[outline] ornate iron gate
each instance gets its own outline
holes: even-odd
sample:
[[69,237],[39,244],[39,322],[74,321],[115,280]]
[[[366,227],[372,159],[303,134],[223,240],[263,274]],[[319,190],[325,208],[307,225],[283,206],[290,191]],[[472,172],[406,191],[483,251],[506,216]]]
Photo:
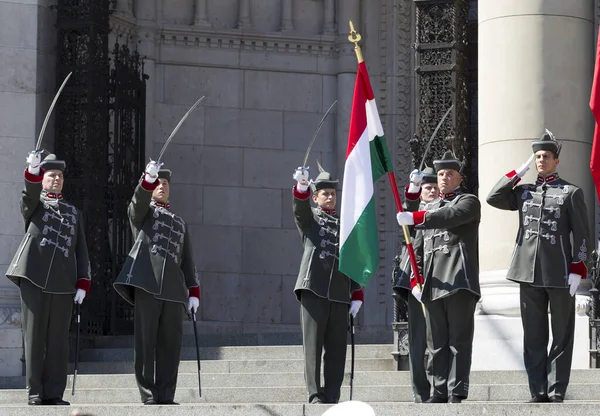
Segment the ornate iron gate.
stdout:
[[[477,189],[477,7],[477,0],[413,0],[415,7],[415,31],[416,111],[417,117],[415,135],[410,141],[411,153],[413,166],[419,167],[423,158],[427,166],[432,166],[433,160],[440,158],[446,150],[453,150],[456,155],[464,164],[464,184],[469,191],[476,193]],[[394,333],[394,348],[393,355],[396,361],[396,369],[403,370],[408,369],[408,312],[406,301],[396,295],[394,299],[394,321],[392,325]],[[428,143],[437,125],[452,105],[452,110],[441,126],[432,142],[430,152],[425,154]]]
[[119,317],[130,320],[124,309],[115,297],[112,282],[130,246],[129,227],[126,217],[126,204],[132,193],[136,182],[133,172],[139,175],[144,152],[144,134],[145,82],[139,56],[129,53],[127,48],[115,45],[112,62],[109,51],[109,19],[113,2],[109,0],[59,0],[57,6],[58,53],[56,74],[58,86],[69,72],[74,72],[57,105],[55,119],[55,151],[67,164],[64,193],[84,214],[86,235],[92,270],[92,286],[88,299],[83,303],[82,332],[88,335],[102,335],[119,332],[128,325],[120,325]]

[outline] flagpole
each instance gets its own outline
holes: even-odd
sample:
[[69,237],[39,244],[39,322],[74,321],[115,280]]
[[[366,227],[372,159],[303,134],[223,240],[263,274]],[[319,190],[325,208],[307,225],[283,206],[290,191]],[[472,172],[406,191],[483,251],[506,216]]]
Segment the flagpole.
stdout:
[[[410,235],[410,231],[407,225],[403,225],[402,227],[413,273],[416,280],[416,284],[421,291],[421,283],[423,280],[418,267],[412,243],[412,239]],[[355,44],[354,50],[359,64],[364,62],[361,49],[358,43],[362,37],[355,29],[351,20],[349,21],[350,29],[350,33],[348,37],[349,41]],[[403,212],[403,209],[394,172],[388,172],[388,178],[396,206],[397,212]]]

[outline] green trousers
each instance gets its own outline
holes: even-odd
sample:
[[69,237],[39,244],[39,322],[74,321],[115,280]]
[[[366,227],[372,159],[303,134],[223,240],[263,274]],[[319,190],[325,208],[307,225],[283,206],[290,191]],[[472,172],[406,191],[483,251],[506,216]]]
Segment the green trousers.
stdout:
[[[524,362],[528,377],[531,395],[556,395],[564,398],[570,377],[574,341],[575,319],[575,298],[570,296],[568,288],[549,288],[532,286],[528,284],[520,284],[521,314],[524,332]],[[552,344],[548,353],[549,332],[548,317],[548,306],[550,306],[552,334]]]
[[[346,357],[349,316],[349,308],[348,304],[333,302],[317,296],[309,290],[303,290],[300,301],[301,305],[300,310],[305,366],[305,379],[309,397],[309,403],[316,399],[326,403],[338,403],[340,396],[340,392],[343,381]],[[321,358],[323,354],[323,361],[324,385],[321,387]]]
[[468,395],[470,370],[472,357],[472,348],[474,332],[474,313],[478,298],[466,290],[459,290],[453,294],[437,300],[425,300],[427,327],[427,345],[430,355],[431,369],[433,388],[433,396],[445,399],[452,395],[462,399],[466,399]]
[[57,398],[61,400],[66,387],[69,347],[69,330],[73,305],[73,294],[53,294],[45,293],[27,279],[21,278],[20,283],[22,314],[22,323],[25,346],[26,374],[26,386],[29,399],[38,398],[45,400]]
[[183,333],[184,306],[180,303],[160,300],[142,289],[136,288],[135,293],[134,360],[135,375],[142,402],[153,399],[157,402],[170,402],[174,399],[181,353]]

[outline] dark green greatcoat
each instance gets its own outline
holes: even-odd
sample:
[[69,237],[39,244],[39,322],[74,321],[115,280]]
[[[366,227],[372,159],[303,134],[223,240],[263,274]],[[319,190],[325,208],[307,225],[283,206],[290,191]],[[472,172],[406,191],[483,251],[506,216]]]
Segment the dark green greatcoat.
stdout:
[[127,302],[134,304],[134,289],[139,288],[153,295],[157,299],[176,302],[187,305],[189,288],[199,286],[196,268],[193,259],[189,230],[184,220],[162,204],[152,200],[152,191],[144,189],[141,181],[136,189],[128,210],[129,219],[135,241],[122,269],[117,278],[114,285],[116,290]]

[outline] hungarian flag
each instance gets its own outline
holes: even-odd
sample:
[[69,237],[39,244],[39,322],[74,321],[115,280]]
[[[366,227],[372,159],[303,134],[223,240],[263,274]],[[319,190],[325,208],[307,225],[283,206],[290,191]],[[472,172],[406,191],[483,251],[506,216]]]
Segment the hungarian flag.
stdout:
[[343,182],[340,221],[340,247],[339,270],[359,284],[365,286],[379,265],[379,244],[374,197],[374,182],[387,172],[393,171],[381,123],[365,63],[361,62],[358,67],[351,113],[349,133]]
[[600,132],[599,128],[600,118],[600,30],[599,32],[596,56],[595,68],[591,93],[590,102],[590,107],[595,119],[595,130],[591,154],[590,167],[591,172],[600,203]]

